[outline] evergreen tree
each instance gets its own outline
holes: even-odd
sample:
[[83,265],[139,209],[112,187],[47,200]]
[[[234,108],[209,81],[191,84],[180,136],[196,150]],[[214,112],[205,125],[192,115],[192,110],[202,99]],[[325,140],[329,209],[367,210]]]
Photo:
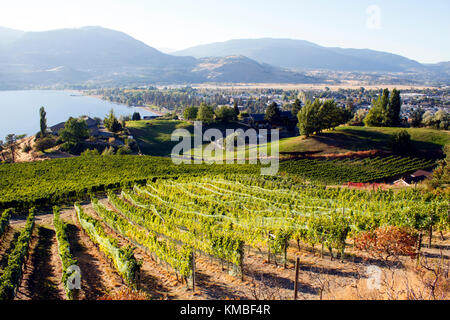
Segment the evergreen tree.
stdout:
[[239,107],[238,106],[238,102],[236,101],[234,101],[234,108],[235,118],[237,119],[240,113]]
[[266,119],[269,123],[273,123],[279,121],[281,117],[280,114],[280,110],[275,102],[272,102],[267,108],[265,114],[265,121]]
[[302,108],[301,103],[301,101],[297,98],[294,103],[293,103],[291,108],[291,112],[293,116],[297,117],[298,113],[301,109]]
[[401,101],[400,91],[396,89],[393,89],[391,97],[389,103],[389,107],[388,111],[389,119],[386,124],[390,124],[392,126],[399,126],[400,124],[400,114],[402,102]]
[[40,136],[45,138],[47,129],[47,124],[46,113],[44,107],[41,107],[40,110]]

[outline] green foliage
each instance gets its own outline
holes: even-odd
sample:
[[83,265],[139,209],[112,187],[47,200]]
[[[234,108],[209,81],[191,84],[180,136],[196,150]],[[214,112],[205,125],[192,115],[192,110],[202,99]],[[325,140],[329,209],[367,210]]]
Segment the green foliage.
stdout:
[[44,137],[37,140],[34,146],[35,150],[43,152],[48,149],[52,148],[56,146],[56,140],[52,137]]
[[98,150],[96,149],[88,149],[81,153],[81,156],[86,157],[90,157],[99,156],[100,154]]
[[67,146],[73,146],[78,144],[84,140],[89,137],[89,132],[86,121],[83,119],[79,119],[71,117],[66,121],[64,129],[61,129],[59,132],[61,139],[64,143],[67,143]]
[[423,117],[423,116],[425,112],[421,107],[417,107],[419,108],[416,108],[412,111],[410,116],[411,120],[411,126],[414,127],[420,127],[422,123]]
[[236,120],[236,116],[235,109],[227,106],[220,106],[215,110],[216,120],[222,122],[226,122],[224,123],[230,122]]
[[446,111],[442,109],[437,111],[434,115],[430,112],[428,111],[424,113],[422,122],[425,126],[434,128],[435,129],[448,130],[450,123],[450,114]]
[[298,99],[297,98],[293,104],[292,104],[291,108],[291,112],[294,117],[298,117],[297,116],[302,107],[301,101]]
[[281,116],[280,115],[280,110],[278,106],[275,102],[272,102],[267,108],[265,114],[265,118],[263,118],[269,122],[269,123],[273,123],[279,121]]
[[435,169],[433,173],[432,179],[427,182],[428,186],[432,189],[436,189],[443,192],[450,193],[450,145],[446,145],[444,148],[445,155],[446,155],[445,159],[438,161],[438,168]]
[[110,148],[106,147],[105,148],[102,153],[101,155],[104,156],[110,156],[115,154],[115,151],[113,146],[108,147]]
[[397,132],[392,135],[390,143],[390,148],[394,153],[399,154],[408,154],[413,152],[414,148],[411,141],[411,137],[407,130],[403,130],[398,132]]
[[139,112],[134,112],[132,116],[132,119],[130,120],[135,121],[139,121],[141,120],[141,116]]
[[212,107],[203,103],[202,103],[199,108],[197,116],[197,120],[200,121],[201,121],[205,124],[210,124],[214,122],[214,111]]
[[108,115],[104,120],[104,124],[107,129],[111,132],[118,132],[122,130],[123,129],[121,124],[116,117],[113,109],[111,109],[109,114]]
[[184,119],[192,121],[197,119],[197,115],[198,115],[199,108],[194,106],[189,106],[184,109],[183,115]]
[[400,124],[400,111],[402,103],[400,96],[400,91],[394,89],[392,93],[391,97],[388,89],[384,89],[382,94],[377,99],[372,102],[372,106],[368,114],[364,120],[365,126],[382,126],[386,127],[397,126]]
[[46,113],[44,107],[41,107],[40,110],[40,135],[41,137],[45,137],[47,132],[47,124]]
[[316,132],[318,132],[320,127],[319,114],[319,110],[321,106],[320,101],[317,99],[312,103],[309,99],[305,104],[301,110],[298,114],[298,124],[301,135],[308,137]]
[[134,249],[129,247],[122,248],[118,245],[117,240],[107,235],[100,221],[86,214],[80,205],[76,203],[75,208],[80,225],[86,232],[94,243],[96,243],[99,247],[113,262],[116,269],[128,285],[136,287],[139,271],[140,273],[140,263],[135,258],[133,253]]
[[[62,276],[61,281],[64,287],[67,299],[70,300],[75,300],[78,290],[69,288],[69,281],[71,277],[75,275],[75,271],[69,268],[77,265],[77,261],[74,258],[70,251],[70,244],[68,240],[67,225],[63,221],[60,216],[59,208],[54,206],[53,211],[54,215],[53,224],[55,229],[59,256],[61,260],[62,266]],[[82,277],[79,273],[77,276]]]
[[13,212],[13,210],[11,209],[7,209],[1,214],[0,219],[0,238],[1,238],[7,229],[9,225],[11,216]]
[[23,267],[28,253],[30,241],[34,226],[34,221],[35,213],[34,209],[30,209],[28,217],[24,228],[21,232],[16,242],[14,249],[8,257],[8,264],[0,277],[0,300],[13,300],[21,280]]
[[132,151],[130,147],[128,146],[120,146],[117,151],[116,154],[119,155],[128,155],[132,153]]

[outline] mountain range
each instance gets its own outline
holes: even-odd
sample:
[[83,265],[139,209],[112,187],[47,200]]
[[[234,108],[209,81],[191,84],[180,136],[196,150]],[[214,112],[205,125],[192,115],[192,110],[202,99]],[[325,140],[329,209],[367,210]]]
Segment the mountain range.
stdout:
[[273,83],[315,83],[325,80],[315,77],[306,75],[305,71],[316,70],[331,70],[359,72],[425,72],[433,74],[441,71],[449,72],[448,64],[425,65],[398,55],[370,50],[331,48],[323,47],[307,41],[284,39],[262,39],[234,40],[195,47],[170,54],[164,53],[124,33],[99,27],[86,27],[75,29],[64,29],[41,32],[26,32],[0,27],[0,89],[14,89],[41,86],[68,85],[116,86],[161,83],[244,82]]
[[182,56],[192,56],[198,58],[215,56],[218,57],[239,54],[255,60],[261,63],[265,63],[280,67],[302,70],[323,70],[369,72],[403,72],[411,70],[419,70],[425,67],[418,62],[401,56],[389,53],[366,49],[345,49],[341,48],[325,47],[303,40],[281,39],[264,38],[262,39],[243,39],[221,42],[198,46],[175,52],[172,54]]

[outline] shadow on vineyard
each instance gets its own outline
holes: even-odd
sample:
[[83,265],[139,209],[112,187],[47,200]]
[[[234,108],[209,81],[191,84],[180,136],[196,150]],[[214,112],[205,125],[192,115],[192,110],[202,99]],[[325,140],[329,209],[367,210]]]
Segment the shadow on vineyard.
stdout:
[[225,286],[214,281],[211,276],[200,272],[196,273],[196,280],[201,289],[208,299],[229,299],[236,300],[245,299],[246,297],[239,295],[225,287]]
[[25,282],[25,288],[21,288],[20,292],[24,290],[27,292],[26,295],[33,300],[57,300],[61,299],[57,286],[58,284],[53,281],[52,278],[56,272],[50,262],[52,254],[51,249],[56,240],[54,231],[45,227],[40,226],[38,229],[38,242],[30,258],[30,263],[32,267],[32,270],[28,278]]
[[[18,238],[20,233],[12,230],[10,230],[10,232],[1,239],[1,244],[6,246],[8,243],[8,236],[12,238],[11,239],[8,246],[2,255],[0,259],[0,276],[2,273],[4,268],[7,266],[8,262],[8,258],[11,252],[14,250],[16,242]],[[3,247],[2,250],[4,249]]]
[[72,254],[77,261],[77,264],[82,271],[81,280],[82,278],[82,290],[86,299],[90,300],[94,300],[105,294],[106,288],[102,281],[102,273],[95,262],[97,261],[96,257],[89,253],[89,250],[82,243],[80,234],[81,230],[73,224],[67,224],[67,232]]

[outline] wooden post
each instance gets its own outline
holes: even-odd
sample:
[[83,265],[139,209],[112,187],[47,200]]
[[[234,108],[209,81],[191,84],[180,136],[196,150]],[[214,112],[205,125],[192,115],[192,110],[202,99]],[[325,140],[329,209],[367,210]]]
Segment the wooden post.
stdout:
[[423,233],[421,232],[420,231],[417,243],[417,253],[416,266],[419,266],[421,250],[421,248]]
[[297,257],[296,261],[295,270],[296,268],[295,275],[294,292],[294,300],[297,300],[298,294],[298,283],[299,269],[299,265],[300,261],[299,257]]
[[429,239],[428,248],[431,248],[432,242],[433,228],[432,223],[429,228]]
[[288,268],[287,267],[287,249],[288,245],[286,242],[284,249],[284,269]]
[[195,280],[196,282],[195,275],[195,253],[193,250],[192,255],[192,288],[194,294],[195,292]]
[[270,231],[268,234],[268,246],[267,244],[268,250],[268,262],[270,265]]

